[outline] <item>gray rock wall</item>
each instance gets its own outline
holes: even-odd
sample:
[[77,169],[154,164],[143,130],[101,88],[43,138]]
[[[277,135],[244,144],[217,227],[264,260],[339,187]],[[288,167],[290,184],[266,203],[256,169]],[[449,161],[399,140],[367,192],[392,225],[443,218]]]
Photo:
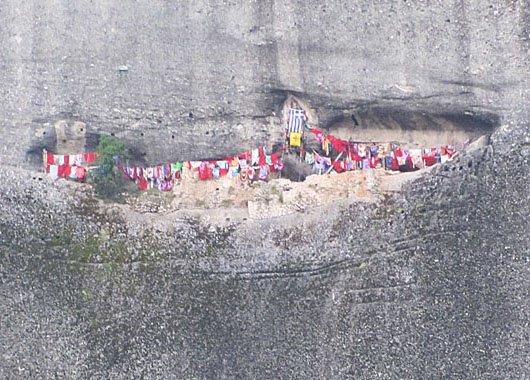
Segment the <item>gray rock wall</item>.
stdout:
[[[43,147],[56,152],[54,126],[59,120],[87,122],[87,136],[111,132],[127,140],[138,159],[152,164],[185,158],[203,158],[234,153],[279,139],[277,113],[288,90],[309,101],[317,111],[323,127],[340,115],[373,106],[428,112],[474,113],[502,123],[528,120],[529,3],[516,1],[490,3],[476,0],[458,1],[257,1],[170,2],[161,0],[128,3],[101,1],[73,3],[56,0],[40,1],[4,1],[0,6],[0,68],[0,134],[3,144],[0,156],[3,162],[36,167],[37,153]],[[93,149],[96,138],[88,140],[86,149]]]
[[[304,379],[321,378],[344,379],[529,379],[529,209],[528,50],[529,2],[437,1],[202,2],[67,2],[56,0],[17,2],[9,0],[0,4],[0,324],[0,378],[97,378]],[[393,201],[378,205],[357,204],[222,228],[201,225],[194,220],[175,220],[167,230],[144,224],[145,214],[131,220],[111,210],[99,211],[85,186],[39,177],[38,173],[13,166],[38,167],[41,149],[93,149],[98,133],[113,133],[126,139],[139,158],[149,162],[227,154],[278,138],[269,116],[280,110],[286,91],[291,91],[313,104],[324,127],[351,111],[374,116],[374,110],[474,115],[498,124],[490,145],[434,170]]]

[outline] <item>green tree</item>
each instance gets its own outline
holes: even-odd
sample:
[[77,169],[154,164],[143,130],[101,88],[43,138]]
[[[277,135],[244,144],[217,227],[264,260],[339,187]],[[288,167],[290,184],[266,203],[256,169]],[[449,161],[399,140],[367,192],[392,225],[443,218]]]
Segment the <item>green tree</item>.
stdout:
[[100,167],[92,173],[94,174],[91,177],[96,189],[97,196],[103,199],[118,201],[122,200],[122,193],[126,186],[128,181],[124,178],[123,174],[119,172],[116,157],[121,163],[129,157],[128,150],[124,143],[115,137],[107,136],[101,136],[96,151],[98,154],[97,163]]

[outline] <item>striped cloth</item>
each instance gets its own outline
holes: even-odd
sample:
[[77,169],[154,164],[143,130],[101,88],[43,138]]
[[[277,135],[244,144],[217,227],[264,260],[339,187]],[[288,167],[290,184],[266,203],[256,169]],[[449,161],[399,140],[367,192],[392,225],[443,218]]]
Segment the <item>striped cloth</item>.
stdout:
[[294,109],[290,109],[289,112],[289,118],[288,131],[291,132],[299,133],[303,133],[303,123],[304,111],[302,110]]

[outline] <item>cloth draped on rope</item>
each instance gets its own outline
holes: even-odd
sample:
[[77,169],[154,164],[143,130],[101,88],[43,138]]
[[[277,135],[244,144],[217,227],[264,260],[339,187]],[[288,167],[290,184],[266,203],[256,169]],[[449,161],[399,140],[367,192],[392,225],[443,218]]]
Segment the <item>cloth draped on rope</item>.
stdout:
[[303,133],[304,123],[304,112],[303,110],[295,109],[289,109],[288,130],[289,133]]

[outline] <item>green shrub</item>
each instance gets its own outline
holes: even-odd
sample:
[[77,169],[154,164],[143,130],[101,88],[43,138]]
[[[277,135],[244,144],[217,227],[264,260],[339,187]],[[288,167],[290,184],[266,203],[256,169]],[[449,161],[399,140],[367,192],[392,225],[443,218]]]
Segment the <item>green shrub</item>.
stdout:
[[107,136],[101,136],[96,151],[98,154],[96,162],[100,168],[91,172],[89,177],[95,186],[97,196],[102,199],[106,200],[121,201],[123,192],[129,183],[122,173],[119,172],[115,157],[118,157],[119,161],[122,162],[129,157],[128,150],[124,143],[115,137]]

